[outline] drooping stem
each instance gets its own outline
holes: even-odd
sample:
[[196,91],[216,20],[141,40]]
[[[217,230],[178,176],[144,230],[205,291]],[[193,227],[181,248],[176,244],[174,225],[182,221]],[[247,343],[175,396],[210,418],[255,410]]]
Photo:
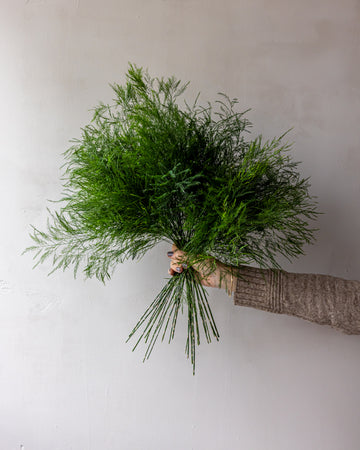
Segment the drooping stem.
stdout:
[[211,332],[217,341],[220,337],[208,302],[206,289],[199,282],[196,271],[191,267],[182,273],[171,278],[163,288],[149,307],[145,312],[128,337],[127,341],[134,336],[137,331],[144,326],[141,334],[133,348],[134,351],[142,339],[147,345],[144,357],[144,361],[149,358],[156,342],[162,331],[161,341],[163,341],[169,328],[169,344],[174,337],[176,324],[179,312],[185,306],[187,306],[188,325],[188,334],[185,348],[185,352],[188,358],[190,358],[193,368],[193,373],[195,373],[195,360],[196,344],[200,346],[200,332],[199,321],[202,322],[205,338],[209,344],[211,341]]

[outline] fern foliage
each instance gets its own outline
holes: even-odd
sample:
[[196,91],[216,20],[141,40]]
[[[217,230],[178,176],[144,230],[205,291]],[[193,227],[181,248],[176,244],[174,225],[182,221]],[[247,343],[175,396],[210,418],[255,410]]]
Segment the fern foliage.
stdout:
[[[46,231],[33,228],[32,237],[34,245],[29,248],[38,264],[50,258],[54,270],[73,267],[75,275],[80,268],[88,278],[94,276],[103,281],[109,278],[118,264],[129,258],[140,258],[160,241],[166,241],[187,252],[189,261],[212,257],[231,266],[254,263],[262,267],[279,269],[278,254],[291,259],[303,253],[303,245],[313,241],[314,230],[309,224],[317,216],[315,199],[309,194],[309,180],[302,178],[298,171],[298,163],[293,161],[289,152],[291,146],[284,141],[284,136],[266,141],[260,136],[250,139],[251,124],[245,117],[246,112],[237,112],[238,102],[221,93],[215,104],[200,105],[197,98],[192,105],[180,100],[187,86],[175,78],[153,78],[141,68],[130,64],[124,85],[111,85],[115,96],[112,105],[102,104],[95,107],[92,122],[82,129],[82,134],[65,153],[63,197],[58,211],[50,212]],[[145,357],[149,356],[158,336],[173,338],[178,314],[185,307],[188,312],[188,335],[186,350],[195,371],[195,346],[200,343],[200,334],[204,333],[207,341],[219,336],[207,299],[206,291],[197,278],[197,273],[190,267],[185,272],[170,279],[140,320],[130,336],[142,328],[139,340],[143,339],[149,344]]]

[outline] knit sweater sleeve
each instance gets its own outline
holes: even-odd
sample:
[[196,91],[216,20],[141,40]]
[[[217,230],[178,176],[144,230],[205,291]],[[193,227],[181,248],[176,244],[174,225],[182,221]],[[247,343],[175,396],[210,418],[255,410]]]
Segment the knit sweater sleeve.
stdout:
[[288,273],[290,272],[258,269],[251,267],[243,266],[239,269],[234,296],[235,305],[245,306],[276,313],[292,315],[318,324],[327,324],[347,334],[360,334],[360,281],[347,280],[327,275]]

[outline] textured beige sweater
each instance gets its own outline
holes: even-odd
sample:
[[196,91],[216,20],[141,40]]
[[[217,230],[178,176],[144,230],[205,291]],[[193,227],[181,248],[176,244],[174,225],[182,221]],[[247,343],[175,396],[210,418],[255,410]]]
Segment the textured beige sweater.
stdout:
[[234,296],[234,304],[251,307],[271,312],[291,315],[319,324],[326,324],[347,334],[360,334],[360,281],[353,281],[325,275],[288,273],[284,271],[274,271],[242,266],[237,281]]

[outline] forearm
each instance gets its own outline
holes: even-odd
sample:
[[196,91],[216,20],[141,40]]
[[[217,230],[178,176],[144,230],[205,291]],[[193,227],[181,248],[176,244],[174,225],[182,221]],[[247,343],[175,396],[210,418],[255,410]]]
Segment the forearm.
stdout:
[[347,334],[360,334],[360,282],[326,275],[289,273],[284,271],[263,270],[250,267],[242,266],[239,270],[234,296],[234,301],[236,305],[246,306],[271,312],[295,316],[319,324],[327,324]]

